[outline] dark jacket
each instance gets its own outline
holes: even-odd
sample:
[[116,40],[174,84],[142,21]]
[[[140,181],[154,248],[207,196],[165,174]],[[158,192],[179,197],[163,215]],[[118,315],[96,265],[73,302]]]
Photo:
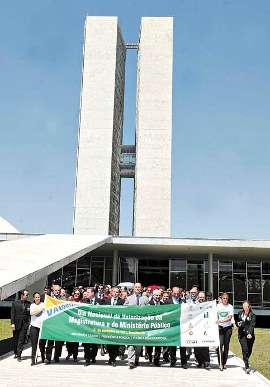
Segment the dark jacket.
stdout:
[[[167,304],[174,304],[173,300],[172,299],[171,297],[166,303]],[[180,298],[179,300],[179,304],[186,302],[184,300]],[[176,303],[175,305],[177,305]]]
[[[118,297],[117,302],[115,306],[119,306],[124,304],[125,300],[124,300],[120,298],[119,299]],[[104,301],[104,305],[111,305],[111,299],[108,299]]]
[[249,335],[250,333],[254,338],[254,330],[256,322],[256,315],[251,311],[245,320],[243,318],[243,310],[241,310],[238,314],[237,322],[238,330],[238,334],[240,337]]
[[20,330],[23,325],[25,324],[29,324],[30,322],[30,307],[31,303],[28,301],[24,301],[18,300],[14,302],[13,303],[11,309],[11,324],[15,324],[15,330]]
[[[153,299],[152,298],[149,302],[149,305],[153,305],[156,306],[156,305]],[[162,301],[161,300],[159,305],[164,305],[166,304]]]

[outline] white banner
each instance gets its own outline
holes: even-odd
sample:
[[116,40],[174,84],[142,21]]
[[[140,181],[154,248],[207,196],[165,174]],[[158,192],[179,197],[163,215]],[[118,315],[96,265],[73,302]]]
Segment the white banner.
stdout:
[[181,306],[180,325],[181,329],[181,346],[186,347],[202,347],[219,346],[219,333],[218,329],[217,318],[216,301],[210,301],[196,304],[192,303],[182,303]]

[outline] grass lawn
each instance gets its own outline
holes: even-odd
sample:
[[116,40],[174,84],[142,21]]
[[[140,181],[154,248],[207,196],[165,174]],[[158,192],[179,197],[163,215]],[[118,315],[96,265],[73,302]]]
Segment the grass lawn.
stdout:
[[[260,372],[266,377],[270,380],[270,369],[269,365],[270,359],[270,329],[255,328],[255,342],[253,347],[253,351],[250,360],[250,364],[251,368],[254,368]],[[230,345],[230,350],[242,359],[242,353],[240,345],[238,340],[237,333],[237,329],[234,329],[234,333],[233,333]]]
[[10,319],[1,319],[0,322],[0,340],[6,339],[12,337],[12,331],[10,325]]

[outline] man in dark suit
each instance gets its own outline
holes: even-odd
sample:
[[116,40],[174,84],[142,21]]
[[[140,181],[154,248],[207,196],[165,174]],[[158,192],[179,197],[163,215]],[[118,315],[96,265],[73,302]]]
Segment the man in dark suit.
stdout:
[[21,361],[21,356],[27,333],[28,328],[30,323],[30,307],[31,303],[28,300],[28,295],[29,295],[27,290],[23,290],[19,292],[19,300],[13,302],[11,309],[11,326],[13,331],[14,343],[14,351],[15,357],[19,361]]
[[[84,366],[88,366],[92,363],[89,362],[96,363],[96,358],[98,350],[98,345],[93,343],[82,343],[84,348],[84,354],[85,362]],[[87,291],[87,300],[85,301],[87,304],[94,305],[104,304],[104,301],[97,297],[95,293],[95,289],[93,288],[87,288],[86,293]]]
[[[160,366],[161,346],[151,347],[153,346],[147,346],[146,348],[146,352],[148,356],[149,362],[152,363],[153,355],[153,349],[155,350],[154,355],[154,362],[153,362],[156,367],[158,367]],[[149,301],[149,305],[157,306],[160,305],[164,305],[164,304],[161,300],[161,290],[157,289],[156,288],[153,292],[151,300]]]
[[[111,290],[111,298],[105,301],[105,305],[113,305],[111,306],[118,305],[123,305],[125,301],[126,300],[122,299],[119,297],[120,293],[119,289],[117,287],[113,287]],[[119,354],[119,345],[113,345],[107,344],[107,350],[109,355],[109,359],[108,364],[109,364],[115,367],[116,365],[116,358]]]
[[[172,292],[172,296],[171,300],[166,303],[177,304],[181,304],[183,301],[181,297],[180,288],[178,287],[173,287]],[[177,361],[177,357],[176,354],[177,348],[176,346],[172,346],[169,350],[170,358],[170,365],[171,367],[175,367]],[[180,347],[180,352],[181,366],[185,369],[187,369],[187,359],[186,348],[184,347]]]
[[[52,353],[53,347],[55,347],[54,352],[54,359],[55,363],[59,363],[62,352],[62,348],[64,343],[63,341],[58,341],[48,340],[47,343],[45,364],[47,364],[47,365],[51,363]],[[61,296],[61,286],[57,284],[53,284],[51,288],[51,294],[50,296],[56,299],[60,300],[65,301],[65,298]]]
[[[209,347],[194,347],[194,354],[198,364],[197,367],[200,368],[204,367],[205,368],[208,370],[210,369],[210,360]],[[206,301],[206,299],[205,292],[201,291],[198,294],[197,303],[202,303]]]

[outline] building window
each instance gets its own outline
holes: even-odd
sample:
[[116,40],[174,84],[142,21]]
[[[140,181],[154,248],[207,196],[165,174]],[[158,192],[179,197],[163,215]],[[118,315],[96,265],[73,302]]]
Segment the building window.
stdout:
[[242,306],[242,302],[247,299],[247,286],[246,282],[247,282],[245,273],[234,273],[233,277],[234,289],[234,303],[235,307],[240,307]]
[[[232,269],[232,262],[230,261],[225,262],[219,261],[219,292],[221,293],[225,292],[232,293],[233,289]],[[233,300],[230,301],[233,302]]]

